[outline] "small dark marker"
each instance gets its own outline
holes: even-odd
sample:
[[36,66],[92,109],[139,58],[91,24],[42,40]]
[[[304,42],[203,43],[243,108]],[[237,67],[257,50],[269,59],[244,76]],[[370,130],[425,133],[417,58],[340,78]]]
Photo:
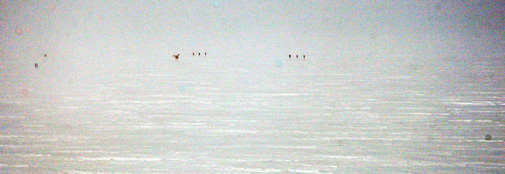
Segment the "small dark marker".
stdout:
[[200,52],[198,54],[200,57]]
[[38,68],[38,63],[36,63],[34,64],[35,68]]
[[488,134],[485,136],[485,140],[491,140],[492,138],[493,137],[489,134]]

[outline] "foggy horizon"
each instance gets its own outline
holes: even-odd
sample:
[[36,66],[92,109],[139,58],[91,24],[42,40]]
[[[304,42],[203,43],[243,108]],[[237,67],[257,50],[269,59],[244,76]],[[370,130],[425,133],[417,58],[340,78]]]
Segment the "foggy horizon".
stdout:
[[[388,2],[379,1],[370,3],[313,1],[309,2],[295,1],[282,2],[278,1],[167,1],[133,2],[129,3],[92,1],[34,2],[13,1],[2,3],[2,57],[23,60],[32,60],[44,54],[58,55],[62,58],[85,56],[101,58],[119,56],[163,57],[175,53],[189,54],[195,50],[202,50],[229,55],[251,53],[279,56],[294,52],[317,55],[323,53],[345,56],[370,56],[370,51],[377,57],[456,56],[503,56],[504,38],[504,4],[497,1],[429,1],[422,3],[412,1]],[[23,34],[15,33],[19,29]]]

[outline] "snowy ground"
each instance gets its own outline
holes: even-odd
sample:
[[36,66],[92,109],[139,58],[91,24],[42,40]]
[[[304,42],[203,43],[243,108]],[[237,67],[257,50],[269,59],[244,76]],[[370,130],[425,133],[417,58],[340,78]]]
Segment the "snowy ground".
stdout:
[[[391,58],[387,61],[345,58],[326,55],[309,55],[305,61],[280,55],[267,58],[253,55],[249,59],[210,53],[206,56],[182,55],[177,63],[170,56],[157,62],[146,62],[127,57],[124,62],[74,62],[70,59],[44,61],[36,70],[31,62],[14,63],[4,60],[1,67],[0,122],[0,173],[88,173],[319,173],[505,173],[505,105],[505,74],[503,60],[495,58],[430,58],[414,59]],[[483,140],[486,134],[493,135],[493,140]]]

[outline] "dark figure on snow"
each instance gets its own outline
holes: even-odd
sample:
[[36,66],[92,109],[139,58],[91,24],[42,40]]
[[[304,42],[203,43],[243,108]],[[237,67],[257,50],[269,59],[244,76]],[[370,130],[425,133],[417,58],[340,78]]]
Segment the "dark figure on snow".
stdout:
[[34,64],[35,68],[38,68],[38,63],[36,63]]
[[180,54],[176,54],[178,55],[173,55],[173,56],[177,61],[178,59]]
[[291,54],[289,54],[289,58],[291,58]]

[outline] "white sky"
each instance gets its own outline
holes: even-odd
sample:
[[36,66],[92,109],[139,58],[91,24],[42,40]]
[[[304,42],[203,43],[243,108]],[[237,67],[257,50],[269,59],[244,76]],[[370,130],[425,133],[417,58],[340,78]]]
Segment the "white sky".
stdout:
[[265,0],[259,1],[206,0],[200,1],[159,0],[155,1],[106,1],[100,0],[36,1],[21,0],[17,1],[2,1],[0,16],[0,52],[2,60],[26,61],[31,62],[46,53],[59,58],[77,57],[115,60],[119,57],[141,57],[145,59],[154,59],[180,53],[184,56],[194,51],[206,51],[211,53],[240,57],[247,54],[278,56],[289,54],[329,55],[359,57],[374,55],[378,57],[397,56],[417,57],[454,55],[461,56],[490,56],[503,55],[505,46],[505,14],[503,1],[473,1],[469,0],[453,1],[328,1],[324,0],[302,1]]

